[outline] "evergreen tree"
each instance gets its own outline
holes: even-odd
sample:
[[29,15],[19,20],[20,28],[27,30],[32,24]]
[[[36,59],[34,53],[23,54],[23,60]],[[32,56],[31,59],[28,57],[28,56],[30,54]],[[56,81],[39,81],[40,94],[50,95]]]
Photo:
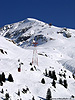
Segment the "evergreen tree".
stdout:
[[45,69],[45,76],[47,76],[47,69]]
[[63,77],[62,76],[62,75],[59,71],[59,76]]
[[2,88],[1,93],[4,93],[3,89]]
[[45,80],[46,79],[42,78],[41,83],[45,84]]
[[0,85],[1,86],[3,86],[3,82],[1,80]]
[[75,80],[75,75],[73,73],[72,75]]
[[5,100],[9,100],[9,93],[6,93],[5,96],[6,97]]
[[51,79],[52,77],[54,80],[58,80],[57,79],[55,72],[56,71],[52,71]]
[[51,71],[49,71],[49,76],[51,79]]
[[65,72],[63,75],[64,78],[66,78]]
[[0,86],[3,86],[2,77],[1,73],[0,76]]
[[34,71],[33,67],[29,70]]
[[54,80],[55,72],[56,71],[52,71],[52,74],[51,76]]
[[3,71],[2,76],[2,81],[5,82],[5,75]]
[[54,76],[54,80],[57,80],[57,78],[55,74]]
[[62,84],[62,79],[60,78],[59,80],[59,84],[63,85]]
[[20,96],[20,90],[18,90],[18,96]]
[[8,79],[9,82],[13,82],[13,78],[11,74],[9,74]]
[[32,99],[32,100],[36,100],[34,98],[34,95]]
[[30,62],[31,67],[32,65],[32,63]]
[[0,73],[0,84],[2,81],[2,75]]
[[54,79],[53,78],[52,87],[53,85],[56,89],[56,83]]
[[64,84],[63,84],[66,89],[68,85],[67,83],[67,80],[64,80]]
[[52,100],[51,97],[52,99],[51,92],[51,91],[48,87],[46,98],[46,100]]

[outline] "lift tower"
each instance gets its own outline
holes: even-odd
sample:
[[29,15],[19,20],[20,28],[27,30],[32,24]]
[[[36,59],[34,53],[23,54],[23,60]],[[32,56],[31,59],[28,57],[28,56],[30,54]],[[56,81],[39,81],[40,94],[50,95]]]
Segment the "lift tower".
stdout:
[[33,46],[34,44],[33,52],[32,63],[35,67],[36,64],[38,67],[38,58],[37,49],[36,48],[38,43],[34,40],[33,41]]

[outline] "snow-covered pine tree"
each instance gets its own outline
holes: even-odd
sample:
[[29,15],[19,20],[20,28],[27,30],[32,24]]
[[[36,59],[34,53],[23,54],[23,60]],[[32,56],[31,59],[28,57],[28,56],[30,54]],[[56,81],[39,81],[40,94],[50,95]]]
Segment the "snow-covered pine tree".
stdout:
[[51,97],[52,99],[51,92],[50,87],[49,89],[48,87],[46,98],[46,100],[52,100]]
[[45,76],[47,76],[47,69],[45,69]]
[[49,74],[48,74],[51,79],[51,71],[49,69]]
[[52,87],[53,85],[56,89],[56,83],[54,79],[53,78]]
[[32,100],[36,100],[34,98],[34,95],[32,99]]
[[14,81],[12,76],[13,75],[9,74],[8,79],[9,82],[13,82]]
[[5,96],[5,100],[9,100],[10,96],[9,98],[9,93],[6,93]]
[[2,87],[1,93],[4,93],[4,91]]
[[52,73],[51,77],[55,80],[57,80],[57,78],[55,72],[56,71],[52,71]]
[[41,83],[45,84],[45,80],[46,79],[42,78]]
[[67,80],[64,80],[64,84],[63,84],[66,89],[68,87]]
[[20,90],[18,90],[18,96],[20,96]]
[[62,84],[62,79],[60,78],[59,80],[59,84],[63,85]]
[[63,75],[64,78],[66,78],[65,72]]
[[2,75],[0,73],[0,82],[2,82]]
[[2,81],[5,82],[5,75],[3,71],[2,74]]

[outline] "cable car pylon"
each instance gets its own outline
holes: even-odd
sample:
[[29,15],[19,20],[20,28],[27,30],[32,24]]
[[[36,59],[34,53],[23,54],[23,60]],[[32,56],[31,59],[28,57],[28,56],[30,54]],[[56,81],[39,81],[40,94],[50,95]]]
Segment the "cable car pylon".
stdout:
[[33,65],[35,66],[36,64],[38,67],[38,58],[37,49],[36,48],[38,43],[33,39],[33,44],[34,46],[33,51],[32,64]]

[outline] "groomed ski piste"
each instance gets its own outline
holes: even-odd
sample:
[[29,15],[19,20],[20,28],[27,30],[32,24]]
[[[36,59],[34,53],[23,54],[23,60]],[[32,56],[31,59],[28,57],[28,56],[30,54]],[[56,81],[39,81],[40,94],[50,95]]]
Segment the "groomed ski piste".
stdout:
[[[49,24],[31,18],[27,18],[26,20],[16,23],[14,23],[10,25],[6,25],[0,29],[0,49],[1,50],[3,50],[3,53],[0,51],[0,74],[2,74],[3,71],[5,74],[6,81],[4,83],[3,81],[3,86],[0,86],[0,91],[3,89],[4,93],[2,93],[0,92],[0,100],[4,100],[5,98],[5,94],[8,93],[10,97],[9,100],[21,100],[19,99],[26,100],[32,100],[32,99],[34,95],[35,100],[46,100],[46,97],[48,88],[50,88],[51,92],[52,98],[75,98],[75,80],[73,77],[73,75],[75,71],[75,30],[73,29],[62,28],[56,27],[52,25],[47,25]],[[33,51],[35,47],[33,45],[33,39],[37,42],[38,42],[36,49],[37,49],[38,59],[38,65],[30,65],[31,62],[32,64]],[[49,71],[55,71],[57,78],[57,80],[55,80],[56,84],[56,88],[53,86],[52,85],[53,79],[45,75],[45,69],[47,69],[47,74]],[[59,80],[61,77],[63,81],[66,80],[67,80],[68,85],[66,89],[63,85],[59,84]],[[8,79],[9,72],[12,76],[14,81],[13,82],[9,82]],[[20,72],[18,72],[18,68],[20,63],[22,63]],[[66,77],[60,76],[59,73],[64,74],[65,72]],[[42,78],[44,78],[45,82],[45,84],[41,83]],[[25,94],[24,92],[24,88],[26,91],[27,87],[28,89]],[[20,95],[18,95],[18,91],[20,91]],[[33,71],[30,69],[33,68]]]

